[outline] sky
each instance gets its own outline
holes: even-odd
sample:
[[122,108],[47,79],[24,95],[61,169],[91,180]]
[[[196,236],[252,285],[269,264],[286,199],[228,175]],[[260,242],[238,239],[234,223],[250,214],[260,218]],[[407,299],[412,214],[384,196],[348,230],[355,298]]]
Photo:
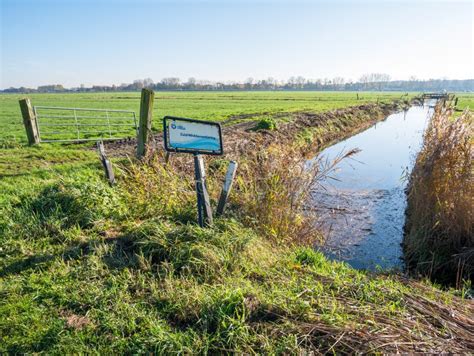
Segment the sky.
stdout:
[[443,1],[409,0],[373,1],[223,0],[219,1],[85,0],[0,0],[1,22],[0,26],[1,54],[0,88],[41,85],[59,83],[67,87],[129,83],[136,79],[151,78],[156,82],[165,77],[178,77],[185,82],[189,77],[214,81],[244,81],[248,78],[285,80],[292,76],[302,76],[309,79],[343,77],[347,80],[357,80],[365,73],[388,73],[392,79],[407,79],[412,76],[421,79],[437,78],[460,79],[474,78],[473,1]]

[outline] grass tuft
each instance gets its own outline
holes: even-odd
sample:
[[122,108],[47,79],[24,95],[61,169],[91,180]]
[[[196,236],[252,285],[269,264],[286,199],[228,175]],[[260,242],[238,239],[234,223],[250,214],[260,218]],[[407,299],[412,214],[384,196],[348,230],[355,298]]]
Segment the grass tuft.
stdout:
[[155,220],[148,220],[127,233],[135,248],[135,252],[144,258],[152,266],[157,265],[166,266],[167,272],[171,271],[177,275],[191,276],[202,281],[209,281],[224,275],[238,267],[243,252],[255,237],[251,231],[245,229],[235,221],[223,222],[218,220],[213,228],[201,228],[193,224],[181,225],[168,224]]
[[263,130],[267,130],[272,131],[277,129],[277,123],[274,118],[270,117],[265,117],[258,121],[258,122],[255,128],[256,131]]

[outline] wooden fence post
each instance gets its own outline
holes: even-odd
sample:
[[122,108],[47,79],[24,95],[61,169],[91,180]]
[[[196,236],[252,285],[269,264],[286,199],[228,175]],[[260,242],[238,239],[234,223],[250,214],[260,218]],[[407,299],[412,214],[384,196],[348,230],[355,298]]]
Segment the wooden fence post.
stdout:
[[226,203],[229,196],[232,188],[233,182],[236,172],[237,166],[237,162],[233,161],[232,160],[229,164],[226,174],[223,188],[220,197],[217,209],[216,216],[221,216],[224,212]]
[[139,124],[137,136],[137,157],[142,158],[146,153],[149,136],[151,132],[154,97],[154,93],[152,89],[143,88],[141,94],[140,111]]
[[29,98],[25,98],[20,100],[19,101],[20,107],[23,119],[23,122],[25,127],[28,140],[28,143],[31,145],[40,143],[40,138],[37,126],[36,116],[32,106]]

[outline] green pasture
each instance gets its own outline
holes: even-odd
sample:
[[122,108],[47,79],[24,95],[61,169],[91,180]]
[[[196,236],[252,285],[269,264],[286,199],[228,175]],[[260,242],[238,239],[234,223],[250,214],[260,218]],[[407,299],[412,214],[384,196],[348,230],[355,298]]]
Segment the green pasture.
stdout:
[[473,112],[474,108],[474,93],[457,93],[456,96],[458,98],[458,102],[456,106],[456,115],[459,116],[464,110],[468,109]]
[[[232,118],[237,118],[241,115],[255,115],[272,114],[280,112],[307,111],[313,111],[318,112],[358,105],[372,101],[387,101],[402,97],[406,93],[378,93],[366,92],[362,93],[348,92],[293,92],[280,92],[156,92],[154,107],[154,129],[158,129],[162,126],[160,119],[166,115],[199,119],[220,121]],[[50,106],[104,109],[129,110],[139,112],[140,92],[117,92],[113,93],[78,93],[44,94],[6,94],[0,95],[0,140],[27,142],[22,123],[18,100],[25,97],[29,97],[35,106]]]

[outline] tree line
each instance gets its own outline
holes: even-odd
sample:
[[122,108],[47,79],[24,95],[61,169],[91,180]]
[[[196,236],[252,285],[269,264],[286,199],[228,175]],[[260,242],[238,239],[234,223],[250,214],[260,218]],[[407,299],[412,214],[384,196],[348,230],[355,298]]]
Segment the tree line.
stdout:
[[75,88],[64,88],[62,84],[47,85],[30,88],[23,87],[3,89],[3,93],[35,93],[90,92],[109,92],[138,91],[145,87],[158,91],[172,90],[179,91],[236,91],[281,90],[338,91],[420,91],[429,92],[452,91],[474,91],[474,79],[457,80],[439,79],[419,80],[413,77],[408,80],[391,80],[389,75],[381,73],[364,74],[358,81],[347,80],[341,77],[310,80],[300,76],[292,77],[285,81],[281,81],[271,78],[256,80],[250,77],[243,82],[215,82],[204,80],[198,80],[192,77],[185,81],[181,81],[180,78],[174,77],[163,78],[159,82],[155,82],[150,78],[136,80],[131,83],[125,83],[118,85],[95,85],[88,87],[83,85]]

